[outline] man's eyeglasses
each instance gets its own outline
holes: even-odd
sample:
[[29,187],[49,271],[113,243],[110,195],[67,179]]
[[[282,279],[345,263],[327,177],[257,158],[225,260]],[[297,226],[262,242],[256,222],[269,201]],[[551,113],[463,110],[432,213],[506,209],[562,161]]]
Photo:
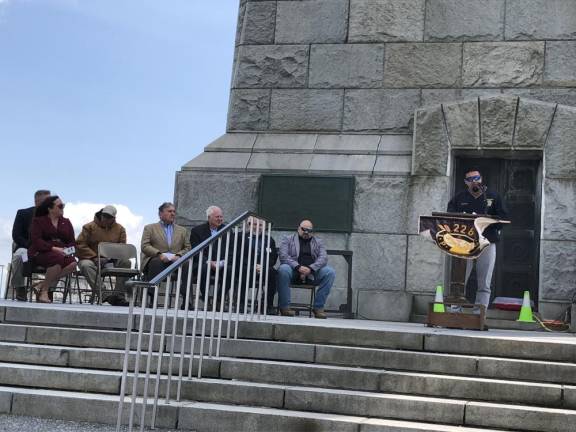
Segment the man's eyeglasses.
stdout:
[[476,175],[474,176],[470,176],[465,178],[465,181],[470,182],[477,181],[481,180],[481,176],[480,175]]
[[313,228],[298,227],[302,230],[303,233],[311,233],[313,232]]
[[60,203],[62,204],[57,205],[57,209],[58,207],[61,211],[62,210],[65,208],[65,204],[64,203]]

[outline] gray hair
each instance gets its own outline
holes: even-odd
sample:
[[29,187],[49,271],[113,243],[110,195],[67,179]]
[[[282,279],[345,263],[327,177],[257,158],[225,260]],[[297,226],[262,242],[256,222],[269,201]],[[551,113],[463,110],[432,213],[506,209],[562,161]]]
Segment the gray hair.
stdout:
[[219,207],[212,205],[206,209],[206,217],[208,218],[212,215],[215,210],[222,210]]

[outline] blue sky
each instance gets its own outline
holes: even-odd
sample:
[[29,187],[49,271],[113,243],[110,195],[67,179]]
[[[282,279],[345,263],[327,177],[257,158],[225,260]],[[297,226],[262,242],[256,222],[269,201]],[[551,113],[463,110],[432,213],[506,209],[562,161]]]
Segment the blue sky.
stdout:
[[[33,192],[39,188],[49,188],[72,205],[67,215],[77,228],[90,219],[94,209],[104,202],[123,205],[123,223],[137,226],[155,221],[157,205],[173,198],[175,172],[185,163],[200,153],[206,145],[225,131],[238,5],[238,0],[0,0],[0,181],[3,197],[0,213],[0,265],[9,260],[9,232],[16,209],[31,205]],[[132,243],[139,228],[133,228]]]

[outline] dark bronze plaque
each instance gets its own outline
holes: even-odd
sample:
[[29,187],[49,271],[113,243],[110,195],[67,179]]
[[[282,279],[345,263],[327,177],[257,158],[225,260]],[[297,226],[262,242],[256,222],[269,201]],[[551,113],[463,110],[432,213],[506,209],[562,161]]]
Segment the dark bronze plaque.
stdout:
[[352,232],[353,205],[354,201],[354,177],[293,176],[285,175],[262,175],[260,180],[259,203],[259,214],[272,221],[275,229],[280,230],[295,230],[302,219],[310,219],[317,231],[346,232]]

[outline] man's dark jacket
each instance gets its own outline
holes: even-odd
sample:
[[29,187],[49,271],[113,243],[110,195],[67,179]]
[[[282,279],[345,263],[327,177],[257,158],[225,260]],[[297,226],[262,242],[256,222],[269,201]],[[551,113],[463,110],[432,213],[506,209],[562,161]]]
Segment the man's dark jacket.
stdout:
[[[208,221],[191,229],[190,238],[191,247],[192,249],[211,237],[211,232],[210,227]],[[212,249],[212,256],[211,260],[216,261],[217,255],[217,242],[214,242]],[[225,236],[222,241],[221,252],[221,261],[224,257],[225,241]],[[224,223],[218,227],[218,232],[225,227],[225,223]]]
[[18,209],[13,225],[12,233],[12,237],[14,244],[14,251],[19,248],[29,248],[29,233],[32,220],[34,215],[35,207],[31,207],[24,209]]
[[[462,191],[451,199],[447,207],[447,212],[465,213],[472,214],[472,213],[488,215],[501,219],[505,219],[509,216],[504,203],[498,194],[484,187],[484,193],[476,198],[467,190]],[[495,243],[499,241],[502,224],[493,224],[485,229],[483,234],[490,243]]]

